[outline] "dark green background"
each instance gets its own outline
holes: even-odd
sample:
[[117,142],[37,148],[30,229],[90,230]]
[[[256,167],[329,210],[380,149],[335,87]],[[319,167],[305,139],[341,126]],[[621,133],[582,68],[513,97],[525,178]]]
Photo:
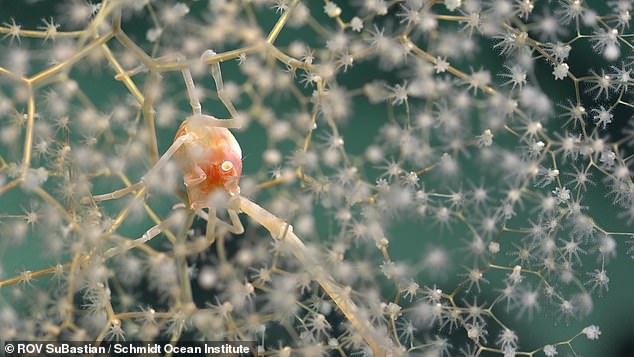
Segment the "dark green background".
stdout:
[[[610,278],[610,292],[594,299],[594,311],[581,321],[557,321],[556,310],[540,299],[541,311],[530,323],[524,318],[518,321],[501,311],[498,316],[518,332],[521,350],[529,350],[541,345],[567,339],[587,325],[598,324],[603,332],[599,341],[588,341],[581,337],[573,345],[581,356],[612,356],[619,357],[634,356],[634,262],[626,254],[627,247],[625,236],[616,236],[619,255],[606,267]],[[456,227],[450,232],[437,232],[432,229],[425,229],[425,234],[421,234],[420,223],[404,219],[398,227],[390,227],[389,232],[391,239],[390,251],[394,260],[415,263],[430,245],[458,248],[463,244],[466,233],[464,227]],[[370,106],[362,100],[356,100],[352,117],[342,129],[347,151],[354,154],[361,154],[384,121],[386,114],[383,106]],[[0,264],[5,278],[26,269],[36,270],[50,265],[36,237],[43,232],[36,232],[27,242],[17,247],[7,243],[8,237],[0,237]],[[112,80],[112,72],[108,69],[101,73],[74,71],[70,74],[103,111],[112,103],[111,98],[121,97],[126,92],[122,85]],[[592,186],[586,194],[584,204],[590,207],[590,215],[604,228],[611,231],[633,231],[615,214],[620,211],[610,204],[610,200],[604,197],[607,189],[595,172],[596,186]],[[34,28],[41,25],[41,18],[52,16],[57,2],[42,2],[31,5],[21,1],[0,0],[0,22],[7,22],[12,17],[25,28]],[[246,131],[236,134],[245,154],[244,167],[245,176],[260,171],[261,152],[266,148],[266,138],[258,125]],[[392,83],[400,83],[401,73],[377,71],[375,62],[358,64],[338,79],[339,83],[349,88],[356,88],[370,78],[382,78]],[[538,64],[537,71],[540,79],[548,82],[542,86],[556,103],[564,104],[566,98],[574,98],[570,81],[552,83],[549,66]],[[456,66],[464,70],[486,66],[495,75],[503,65],[491,47],[493,42],[482,40],[482,47],[477,57]],[[579,42],[575,44],[570,60],[571,72],[582,71],[602,65],[595,55],[588,55],[590,47]],[[18,212],[29,201],[19,189],[0,197],[1,213]],[[278,43],[284,45],[297,37],[320,46],[324,44],[310,32],[282,31]],[[459,279],[455,275],[461,273],[462,257],[458,253],[453,256],[455,264],[448,280],[440,284],[445,291],[451,290]],[[132,236],[138,236],[152,224],[146,219],[125,225],[120,232]],[[611,134],[615,138],[630,119],[631,113],[621,110],[616,112]],[[140,21],[134,24],[125,23],[124,28],[134,39],[142,40],[147,23]],[[159,148],[162,153],[171,143],[175,128],[159,129]],[[225,80],[243,80],[235,63],[229,63],[222,66]],[[484,169],[471,162],[462,173],[469,175],[478,183]],[[121,185],[116,179],[105,179],[94,186],[101,192]],[[259,18],[265,32],[277,17],[271,10]],[[280,118],[293,109],[292,104],[283,102],[273,106]],[[204,110],[221,116],[227,113],[218,112],[219,104],[211,101],[203,103]],[[483,286],[483,290],[500,288],[501,275],[491,274],[492,284]],[[8,302],[3,298],[12,294],[13,286],[0,290],[0,307]],[[23,39],[21,46],[37,51],[39,41]],[[171,203],[150,202],[162,214],[168,211]],[[492,301],[496,293],[488,292],[480,295],[486,300]],[[176,75],[166,75],[164,82],[180,81]],[[0,79],[1,89],[10,91],[11,84]],[[0,49],[0,58],[7,47],[8,40],[3,40]],[[585,258],[590,266],[596,266],[595,256]],[[332,228],[327,224],[319,227],[321,232],[327,232]],[[434,189],[443,192],[442,184],[436,180]],[[189,110],[183,94],[181,110]],[[569,352],[560,347],[558,356],[567,356]],[[236,106],[243,109],[249,103],[245,100]],[[212,81],[197,83],[212,88]],[[320,4],[313,6],[315,13],[320,13]],[[344,19],[351,10],[344,6]],[[5,157],[16,157],[5,152],[0,152]],[[497,337],[489,336],[489,346]],[[7,119],[0,117],[0,126]],[[136,177],[144,171],[140,167]],[[121,205],[115,202],[113,210]]]

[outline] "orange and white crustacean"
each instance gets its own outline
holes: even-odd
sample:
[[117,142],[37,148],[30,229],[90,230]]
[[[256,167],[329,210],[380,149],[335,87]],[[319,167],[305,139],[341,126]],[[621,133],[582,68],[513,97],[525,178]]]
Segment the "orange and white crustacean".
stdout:
[[202,116],[193,116],[186,119],[180,126],[175,136],[175,141],[187,134],[189,138],[175,153],[176,160],[184,174],[184,181],[187,191],[190,207],[194,209],[206,208],[209,195],[215,191],[223,189],[232,196],[240,193],[239,181],[242,171],[242,154],[240,146],[231,132],[226,128],[215,126]]
[[[147,188],[147,182],[161,171],[173,156],[183,172],[183,180],[187,190],[189,208],[196,214],[207,221],[206,238],[210,245],[215,239],[216,223],[226,231],[236,234],[242,234],[244,229],[238,216],[238,210],[233,199],[240,194],[239,182],[242,172],[242,152],[238,142],[229,129],[242,127],[236,109],[224,94],[224,88],[219,63],[212,63],[211,74],[215,83],[218,97],[230,113],[231,119],[221,119],[202,113],[202,109],[190,70],[186,67],[181,70],[192,110],[192,114],[183,121],[176,133],[173,143],[146,174],[138,182],[123,189],[100,195],[88,197],[85,202],[96,202],[115,199],[137,190],[144,192]],[[169,222],[169,218],[150,229],[140,238],[135,241],[138,245],[144,243],[161,233],[163,227]],[[216,204],[226,208],[231,224],[218,220],[216,216]],[[215,193],[226,194],[226,202],[215,200]],[[209,50],[204,53],[201,59],[204,60],[215,53]],[[186,205],[178,204],[173,208],[181,208]]]

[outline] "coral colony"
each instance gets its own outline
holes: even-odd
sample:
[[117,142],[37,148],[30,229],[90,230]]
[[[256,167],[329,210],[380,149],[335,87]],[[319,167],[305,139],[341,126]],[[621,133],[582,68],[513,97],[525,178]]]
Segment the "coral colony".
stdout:
[[250,342],[264,356],[587,356],[586,349],[600,344],[611,332],[590,317],[610,287],[631,284],[612,275],[608,263],[634,255],[633,121],[632,1],[546,0],[253,0],[245,1],[65,0],[0,3],[0,341],[86,341],[91,352],[111,343],[168,344],[175,354],[181,341]]

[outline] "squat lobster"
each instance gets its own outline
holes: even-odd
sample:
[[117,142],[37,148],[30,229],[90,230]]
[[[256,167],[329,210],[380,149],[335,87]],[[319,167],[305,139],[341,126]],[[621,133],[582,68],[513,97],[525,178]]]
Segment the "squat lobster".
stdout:
[[[238,114],[234,106],[224,95],[224,88],[219,63],[212,63],[211,73],[216,85],[218,97],[227,108],[232,119],[220,119],[202,113],[202,109],[189,68],[181,70],[187,89],[187,93],[193,113],[183,121],[176,133],[173,143],[150,170],[136,183],[123,189],[85,199],[95,202],[119,198],[133,191],[146,187],[146,181],[162,169],[173,156],[184,173],[184,183],[187,189],[189,208],[193,209],[201,217],[207,220],[207,239],[210,245],[215,239],[216,208],[210,200],[214,194],[227,194],[232,198],[240,193],[239,181],[242,171],[242,152],[239,144],[228,128],[239,128]],[[242,234],[244,229],[237,214],[237,206],[228,208],[231,225],[225,224],[230,232],[236,234]],[[159,234],[165,222],[149,229],[136,243],[142,244]],[[201,61],[216,54],[209,49],[202,55]],[[206,208],[208,213],[202,212]]]

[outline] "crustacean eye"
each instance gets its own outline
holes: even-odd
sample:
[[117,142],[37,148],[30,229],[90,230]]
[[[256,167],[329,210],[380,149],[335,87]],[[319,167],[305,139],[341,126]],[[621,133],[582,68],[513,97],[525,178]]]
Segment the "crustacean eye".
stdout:
[[222,162],[221,166],[221,170],[225,172],[227,172],[233,169],[233,163],[230,161],[226,160]]

